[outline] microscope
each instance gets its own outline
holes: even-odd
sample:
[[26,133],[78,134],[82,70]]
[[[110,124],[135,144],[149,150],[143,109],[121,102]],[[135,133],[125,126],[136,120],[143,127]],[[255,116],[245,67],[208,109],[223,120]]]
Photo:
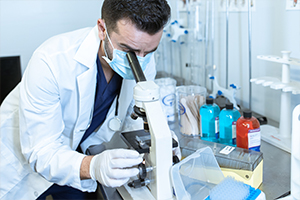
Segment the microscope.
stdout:
[[[134,52],[128,52],[126,55],[135,78],[137,84],[134,88],[134,92],[133,96],[135,101],[134,111],[131,117],[135,119],[139,117],[143,118],[144,124],[144,129],[142,130],[121,133],[121,136],[128,145],[138,151],[139,153],[144,154],[144,160],[138,167],[140,172],[137,179],[127,184],[133,190],[136,188],[147,187],[150,192],[155,199],[173,199],[173,192],[170,174],[170,170],[174,160],[172,152],[172,148],[178,144],[172,137],[172,135],[168,125],[167,120],[163,112],[159,99],[159,86],[154,83],[154,81],[147,81],[141,68],[137,58]],[[175,162],[179,161],[177,157],[175,157]]]

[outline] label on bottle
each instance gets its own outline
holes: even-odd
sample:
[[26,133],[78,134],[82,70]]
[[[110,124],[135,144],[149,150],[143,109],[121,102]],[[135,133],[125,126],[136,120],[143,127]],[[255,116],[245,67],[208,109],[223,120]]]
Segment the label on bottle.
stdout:
[[219,117],[215,117],[215,135],[216,139],[219,139]]
[[233,121],[232,124],[232,144],[234,144],[235,146],[236,142],[236,121]]
[[202,130],[202,119],[201,115],[199,115],[200,117],[200,137],[203,137]]
[[261,137],[260,128],[256,128],[258,129],[253,129],[248,131],[248,149],[252,150],[256,150],[258,146],[259,148],[261,144]]

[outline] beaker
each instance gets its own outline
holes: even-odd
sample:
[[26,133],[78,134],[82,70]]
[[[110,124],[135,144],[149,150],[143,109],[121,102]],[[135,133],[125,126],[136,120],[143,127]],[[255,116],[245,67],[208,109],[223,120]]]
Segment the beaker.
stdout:
[[206,95],[207,93],[206,88],[200,86],[194,85],[190,85],[186,86],[180,86],[176,88],[176,92],[178,107],[178,119],[180,130],[181,133],[185,135],[194,136],[200,136],[201,132],[201,124],[200,115],[199,111],[201,106],[205,103]]
[[171,122],[175,121],[175,109],[176,93],[175,95],[176,89],[176,80],[172,78],[166,77],[168,78],[163,78],[155,79],[154,81],[160,88],[160,100],[162,107],[162,109],[166,116],[167,120],[167,121]]

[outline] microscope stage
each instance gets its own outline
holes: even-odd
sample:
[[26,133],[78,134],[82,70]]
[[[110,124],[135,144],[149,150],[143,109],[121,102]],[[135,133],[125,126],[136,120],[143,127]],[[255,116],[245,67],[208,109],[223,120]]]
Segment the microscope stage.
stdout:
[[[141,154],[142,153],[148,153],[150,152],[149,148],[151,145],[151,137],[150,133],[145,131],[146,130],[141,129],[141,130],[125,132],[121,133],[122,138],[128,146],[132,147]],[[178,142],[177,141],[173,139],[172,142],[172,144],[173,148],[174,148],[178,146]]]

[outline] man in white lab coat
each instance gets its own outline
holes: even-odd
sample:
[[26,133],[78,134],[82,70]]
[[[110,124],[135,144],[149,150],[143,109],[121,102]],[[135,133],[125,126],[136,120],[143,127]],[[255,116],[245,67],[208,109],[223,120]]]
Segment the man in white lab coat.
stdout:
[[[85,155],[87,147],[109,141],[116,131],[109,128],[109,119],[118,118],[120,128],[134,121],[128,117],[133,103],[133,89],[135,82],[131,71],[125,56],[127,51],[134,51],[148,80],[154,79],[156,73],[153,54],[159,44],[163,30],[170,17],[170,8],[165,0],[105,0],[102,9],[102,16],[95,27],[82,29],[52,37],[41,45],[34,53],[26,69],[21,82],[6,98],[0,108],[1,131],[0,190],[0,199],[44,199],[50,193],[54,198],[67,199],[86,199],[85,194],[96,190],[97,182],[110,187],[117,187],[126,183],[131,176],[137,175],[138,170],[131,167],[140,163],[142,159],[136,151],[123,149],[107,150],[95,156],[89,156]],[[117,117],[115,111],[118,106]]]

